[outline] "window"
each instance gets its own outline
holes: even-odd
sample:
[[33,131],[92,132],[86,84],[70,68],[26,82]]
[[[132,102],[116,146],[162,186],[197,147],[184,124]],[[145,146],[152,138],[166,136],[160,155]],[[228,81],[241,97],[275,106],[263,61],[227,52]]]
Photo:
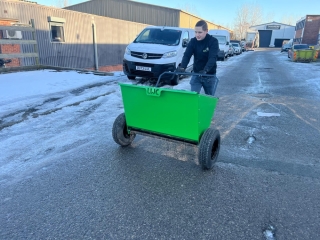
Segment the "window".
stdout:
[[182,42],[182,46],[185,47],[186,47],[189,42],[189,32],[187,31],[186,30],[183,34]]
[[64,31],[63,26],[57,25],[55,23],[51,23],[50,25],[51,39],[52,42],[65,42],[64,35]]
[[179,30],[172,29],[154,28],[144,29],[143,32],[135,39],[134,43],[150,43],[166,45],[172,46],[177,45],[179,45],[181,35],[181,31]]
[[187,30],[185,33],[184,31],[183,37],[183,41],[189,41],[189,33]]
[[65,19],[61,18],[53,17],[48,17],[49,26],[50,30],[50,36],[51,42],[65,42],[64,31],[64,27]]

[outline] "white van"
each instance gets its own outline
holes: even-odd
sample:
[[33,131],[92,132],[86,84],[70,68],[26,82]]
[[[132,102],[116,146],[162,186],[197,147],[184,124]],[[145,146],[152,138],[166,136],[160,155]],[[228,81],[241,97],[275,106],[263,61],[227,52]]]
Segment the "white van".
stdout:
[[[157,26],[151,26],[145,28],[137,37],[133,42],[128,45],[125,51],[123,62],[123,71],[129,79],[133,80],[137,77],[140,77],[157,79],[159,75],[166,71],[174,72],[181,62],[185,50],[188,43],[195,35],[194,29],[181,28],[177,27]],[[193,57],[192,57],[187,68],[190,71],[193,67]],[[165,80],[171,79],[174,75],[163,76]]]
[[217,39],[219,43],[219,47],[220,51],[218,53],[218,59],[222,60],[223,62],[228,56],[229,47],[230,41],[230,32],[226,30],[216,29],[212,30],[209,30],[208,33]]

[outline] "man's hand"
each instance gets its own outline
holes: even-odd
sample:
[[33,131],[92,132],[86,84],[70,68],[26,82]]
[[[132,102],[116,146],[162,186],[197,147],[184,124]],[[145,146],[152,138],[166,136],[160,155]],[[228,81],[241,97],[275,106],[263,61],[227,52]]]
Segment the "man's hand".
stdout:
[[200,76],[199,74],[200,78],[202,75],[206,75],[208,73],[204,70],[203,70],[199,71]]
[[180,67],[177,67],[176,71],[175,69],[175,72],[180,73],[184,73],[185,71],[185,69]]

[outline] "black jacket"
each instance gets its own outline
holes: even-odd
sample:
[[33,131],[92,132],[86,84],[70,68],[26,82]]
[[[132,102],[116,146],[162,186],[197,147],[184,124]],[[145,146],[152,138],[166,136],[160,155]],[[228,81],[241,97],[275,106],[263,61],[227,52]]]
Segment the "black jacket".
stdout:
[[194,62],[193,71],[196,73],[202,70],[204,70],[209,74],[216,74],[216,70],[217,66],[216,62],[219,49],[219,45],[217,39],[208,34],[207,34],[205,38],[202,40],[198,41],[195,37],[190,40],[187,47],[182,60],[181,65],[182,68],[186,68],[189,62],[192,55],[194,55]]

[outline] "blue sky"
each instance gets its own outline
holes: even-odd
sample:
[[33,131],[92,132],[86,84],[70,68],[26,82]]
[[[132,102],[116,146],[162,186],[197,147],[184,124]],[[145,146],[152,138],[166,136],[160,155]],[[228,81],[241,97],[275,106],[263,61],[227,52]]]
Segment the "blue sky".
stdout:
[[[232,1],[218,0],[142,0],[135,0],[136,2],[140,2],[173,8],[184,9],[182,10],[188,9],[190,13],[199,16],[204,19],[224,26],[232,27],[234,23],[236,11],[244,4],[254,5],[258,5],[261,7],[264,21],[264,23],[272,21],[281,22],[286,18],[291,17],[295,19],[295,21],[308,14],[320,15],[320,0],[262,0],[251,1],[243,0]],[[32,0],[44,5],[56,5],[60,0]],[[68,0],[69,5],[72,5],[86,1],[81,0]]]

